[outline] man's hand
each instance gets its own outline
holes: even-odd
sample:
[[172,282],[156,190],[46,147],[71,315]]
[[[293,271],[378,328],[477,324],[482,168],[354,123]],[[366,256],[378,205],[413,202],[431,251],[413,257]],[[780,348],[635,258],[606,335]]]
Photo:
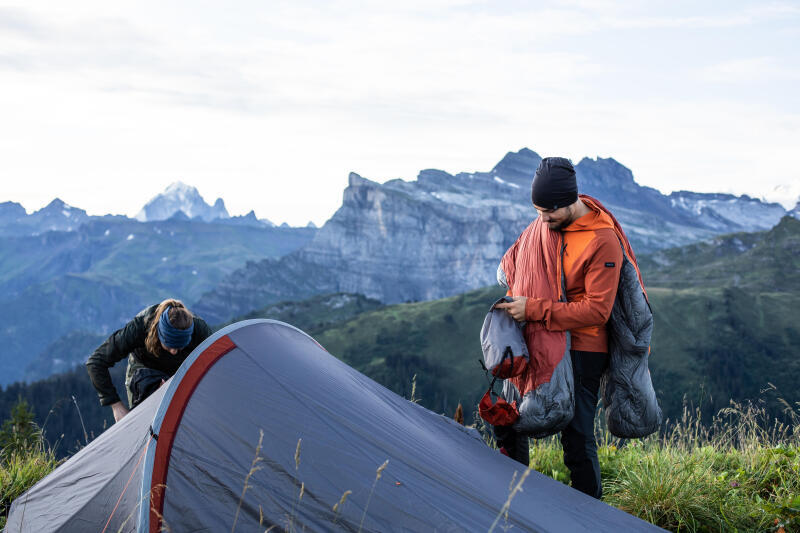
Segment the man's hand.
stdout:
[[497,304],[494,308],[505,309],[513,319],[519,322],[525,322],[525,313],[527,297],[514,296],[513,298],[514,302],[505,302]]
[[118,422],[125,416],[130,412],[124,405],[121,401],[110,405],[111,406],[115,422]]

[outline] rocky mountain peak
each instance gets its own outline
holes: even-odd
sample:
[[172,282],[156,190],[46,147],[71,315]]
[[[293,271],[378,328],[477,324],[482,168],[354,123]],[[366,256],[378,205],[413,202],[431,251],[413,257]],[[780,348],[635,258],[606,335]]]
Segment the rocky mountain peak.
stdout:
[[365,178],[354,172],[350,172],[348,178],[348,187],[356,187],[366,185],[378,185],[370,180]]
[[68,205],[59,198],[55,198],[51,202],[41,209],[33,213],[32,216],[39,217],[53,216],[69,218],[81,218],[87,216],[85,210]]
[[51,202],[41,209],[35,213],[48,213],[69,212],[73,210],[79,211],[83,211],[82,209],[76,208],[67,204],[59,198],[54,198]]
[[198,190],[194,187],[186,184],[180,181],[176,181],[167,186],[163,194],[174,196],[184,199],[199,196]]
[[612,158],[604,158],[598,157],[595,159],[584,157],[575,168],[579,181],[579,188],[584,186],[595,187],[601,187],[606,190],[613,189],[633,190],[639,187],[635,182],[633,175],[631,170]]
[[509,152],[496,164],[491,173],[499,176],[503,179],[508,180],[519,181],[528,183],[532,180],[536,170],[542,159],[537,153],[527,148],[523,148],[516,152]]
[[7,201],[0,203],[0,219],[16,220],[18,218],[23,217],[27,215],[25,208],[20,204],[16,202]]
[[216,219],[228,219],[229,215],[221,198],[217,199],[213,206],[207,204],[197,189],[182,182],[178,181],[169,185],[164,192],[151,199],[136,216],[137,220],[144,221],[165,220],[170,218],[180,210],[189,218],[199,218],[205,221],[210,221]]
[[46,205],[43,209],[59,209],[63,207],[68,205],[60,199],[61,198],[55,197],[50,203]]

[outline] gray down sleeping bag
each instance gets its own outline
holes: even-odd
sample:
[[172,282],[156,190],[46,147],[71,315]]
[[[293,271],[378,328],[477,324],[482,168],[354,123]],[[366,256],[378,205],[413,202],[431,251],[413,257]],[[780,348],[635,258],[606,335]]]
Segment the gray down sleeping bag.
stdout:
[[617,294],[608,324],[610,365],[600,382],[607,426],[612,435],[623,438],[640,438],[657,431],[662,421],[662,413],[658,403],[648,367],[649,350],[653,329],[653,315],[634,266],[628,258],[623,247],[623,261]]

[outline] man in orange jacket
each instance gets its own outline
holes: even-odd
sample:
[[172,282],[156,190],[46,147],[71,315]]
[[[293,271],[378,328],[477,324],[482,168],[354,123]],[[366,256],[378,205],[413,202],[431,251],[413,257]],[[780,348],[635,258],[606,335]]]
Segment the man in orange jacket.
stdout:
[[[512,295],[515,301],[495,306],[504,309],[517,321],[540,322],[550,331],[569,331],[571,335],[570,353],[573,367],[575,388],[575,411],[573,419],[561,434],[565,465],[569,468],[573,487],[597,498],[602,498],[602,489],[594,430],[594,422],[601,376],[608,366],[608,339],[606,327],[616,296],[623,256],[612,218],[593,203],[590,197],[579,196],[574,168],[566,158],[551,157],[543,159],[536,172],[532,186],[532,202],[542,220],[551,230],[562,232],[564,248],[561,267],[566,281],[566,303],[543,298]],[[510,446],[519,446],[520,437],[506,432],[502,434]],[[516,257],[517,271],[526,269],[526,258]],[[514,457],[527,457],[526,451],[515,450]]]

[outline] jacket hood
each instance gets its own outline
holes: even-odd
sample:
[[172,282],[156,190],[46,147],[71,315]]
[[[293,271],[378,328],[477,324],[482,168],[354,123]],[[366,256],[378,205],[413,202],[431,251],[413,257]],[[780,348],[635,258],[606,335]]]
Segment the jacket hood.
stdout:
[[613,229],[615,228],[614,222],[610,215],[605,211],[599,208],[591,198],[586,196],[581,195],[580,199],[589,208],[590,212],[586,214],[574,221],[568,226],[562,229],[562,231],[579,231],[596,230],[604,228]]

